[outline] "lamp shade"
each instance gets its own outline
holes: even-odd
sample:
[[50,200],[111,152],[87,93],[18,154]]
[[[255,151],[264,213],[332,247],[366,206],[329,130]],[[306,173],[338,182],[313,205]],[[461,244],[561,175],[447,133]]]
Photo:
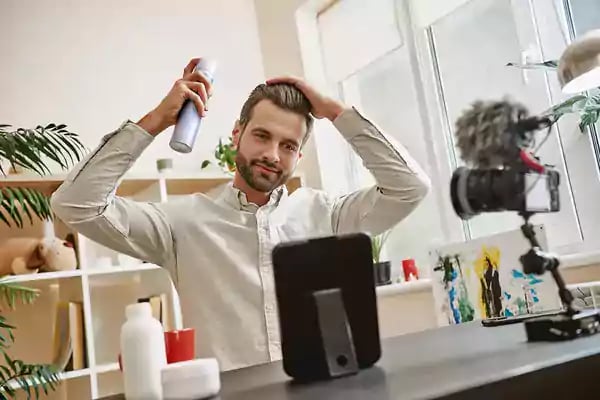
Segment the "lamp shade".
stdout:
[[585,91],[600,86],[600,30],[593,30],[588,32],[579,39],[573,42],[563,53],[558,64],[558,76],[563,92],[568,93],[575,93]]

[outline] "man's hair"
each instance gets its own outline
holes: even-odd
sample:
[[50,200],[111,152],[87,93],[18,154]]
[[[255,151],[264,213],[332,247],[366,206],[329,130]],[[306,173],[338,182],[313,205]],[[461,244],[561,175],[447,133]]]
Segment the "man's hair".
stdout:
[[311,132],[314,121],[311,112],[311,106],[310,102],[302,92],[292,84],[284,83],[278,83],[276,84],[261,84],[254,88],[242,107],[239,119],[240,124],[244,129],[251,118],[254,107],[262,100],[266,99],[271,101],[280,108],[299,114],[305,118],[307,131],[302,140],[302,145],[305,144]]

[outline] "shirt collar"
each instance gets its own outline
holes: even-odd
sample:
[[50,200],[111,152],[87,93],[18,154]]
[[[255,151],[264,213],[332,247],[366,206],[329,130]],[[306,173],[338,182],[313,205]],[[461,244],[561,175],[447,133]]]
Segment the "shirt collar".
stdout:
[[[226,184],[220,197],[231,206],[237,209],[254,213],[261,207],[256,204],[248,201],[246,194],[234,186],[232,180]],[[271,192],[269,200],[264,206],[277,206],[283,198],[287,196],[288,191],[286,185],[281,185]]]

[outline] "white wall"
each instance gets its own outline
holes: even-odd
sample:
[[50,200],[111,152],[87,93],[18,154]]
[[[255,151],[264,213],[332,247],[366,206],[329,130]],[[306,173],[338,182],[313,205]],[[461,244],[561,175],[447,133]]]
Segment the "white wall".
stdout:
[[116,128],[126,119],[137,120],[159,103],[192,57],[206,55],[217,57],[220,63],[215,91],[194,152],[188,155],[178,155],[167,146],[171,130],[158,137],[133,168],[134,173],[154,173],[156,158],[173,156],[176,168],[189,173],[197,173],[203,158],[211,157],[218,138],[228,136],[241,106],[251,89],[265,78],[253,2],[248,0],[143,0],[132,2],[105,0],[76,1],[72,0],[3,0],[0,4],[0,52],[2,60],[0,79],[0,122],[25,127],[52,122],[66,123],[73,131],[79,133],[87,146],[95,147],[101,136]]
[[[265,73],[267,77],[282,75],[291,75],[303,77],[304,73],[296,25],[295,14],[296,10],[305,0],[254,0]],[[321,188],[322,184],[314,137],[318,132],[317,128],[312,137],[305,145],[303,151],[303,156],[296,170],[306,178],[305,184],[310,187]]]

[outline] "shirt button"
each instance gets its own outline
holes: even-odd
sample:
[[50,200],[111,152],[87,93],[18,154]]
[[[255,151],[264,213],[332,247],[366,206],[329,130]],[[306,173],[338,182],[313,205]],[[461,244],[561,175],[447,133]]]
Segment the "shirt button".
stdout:
[[267,304],[265,308],[266,308],[266,310],[270,312],[273,311],[273,306],[271,304]]

